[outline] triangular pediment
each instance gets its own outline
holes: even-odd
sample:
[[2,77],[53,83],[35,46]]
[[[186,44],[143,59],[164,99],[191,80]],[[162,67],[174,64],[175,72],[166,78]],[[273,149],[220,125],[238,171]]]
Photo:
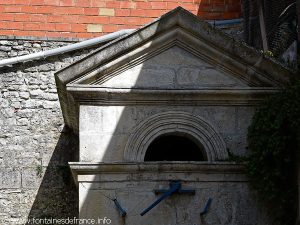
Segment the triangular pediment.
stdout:
[[[129,90],[153,91],[158,90],[183,90],[187,93],[193,92],[197,98],[201,98],[201,93],[208,93],[207,90],[214,94],[220,94],[216,96],[211,95],[202,101],[204,102],[226,97],[222,104],[229,102],[233,104],[242,104],[240,97],[236,97],[238,93],[242,93],[244,103],[249,102],[249,98],[257,96],[251,92],[269,89],[277,89],[289,83],[291,71],[241,42],[236,40],[180,7],[164,15],[160,18],[142,28],[137,30],[130,34],[115,40],[98,49],[81,60],[56,73],[55,76],[65,121],[70,127],[74,127],[78,113],[77,103],[92,101],[97,102],[114,101],[118,104],[125,99],[124,93],[129,92],[134,96],[128,101],[137,102],[139,97]],[[114,89],[119,91],[112,94],[108,94]],[[186,99],[194,98],[189,95]],[[147,96],[151,98],[150,91]],[[175,94],[173,100],[177,101]],[[232,101],[240,101],[236,103]]]
[[233,75],[226,71],[226,68],[220,68],[216,65],[211,64],[202,59],[198,56],[192,53],[187,49],[177,45],[175,45],[162,52],[133,66],[128,68],[124,71],[122,70],[118,70],[111,74],[106,74],[93,82],[92,84],[105,88],[125,88],[130,89],[134,88],[141,89],[192,89],[220,87],[228,88],[229,87],[248,87],[247,81]]

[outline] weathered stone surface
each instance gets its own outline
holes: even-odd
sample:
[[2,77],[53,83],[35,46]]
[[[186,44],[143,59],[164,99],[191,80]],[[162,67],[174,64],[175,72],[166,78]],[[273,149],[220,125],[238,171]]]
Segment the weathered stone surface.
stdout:
[[[56,65],[60,64],[60,68],[64,67],[84,56],[90,51],[84,50],[75,53],[71,53],[43,60],[16,64],[11,67],[0,67],[0,169],[0,225],[9,225],[26,224],[19,222],[30,217],[42,218],[49,215],[58,218],[77,216],[76,189],[70,176],[68,168],[63,170],[59,169],[59,165],[65,165],[69,161],[77,161],[73,158],[77,148],[76,140],[71,141],[70,134],[66,135],[61,127],[63,123],[63,118],[61,114],[53,73],[58,69]],[[50,49],[67,45],[70,42],[61,42],[43,41],[38,43],[34,41],[0,40],[0,59],[31,53],[35,50],[41,51],[42,45]]]
[[20,172],[13,168],[1,168],[0,175],[0,188],[20,188],[21,186],[21,179]]
[[[129,224],[135,225],[144,224],[165,224],[169,225],[180,224],[184,225],[197,224],[211,225],[220,224],[231,224],[250,225],[255,224],[264,225],[269,224],[267,215],[258,203],[257,196],[249,188],[244,175],[240,174],[239,166],[219,163],[212,165],[192,163],[162,163],[158,165],[152,164],[145,165],[141,164],[136,165],[132,164],[96,164],[76,163],[71,166],[78,177],[80,197],[80,216],[83,218],[110,218],[112,224],[123,224],[124,220]],[[175,194],[164,200],[143,216],[139,216],[141,212],[152,204],[160,195],[155,195],[154,190],[169,188],[169,180],[183,180],[182,185],[182,189],[191,189],[195,190],[195,195],[181,194]],[[121,205],[127,212],[126,217],[122,220],[120,213],[116,208],[113,201],[108,198],[116,198]],[[199,216],[209,198],[213,199],[206,215]],[[101,171],[101,175],[97,175],[97,171]]]

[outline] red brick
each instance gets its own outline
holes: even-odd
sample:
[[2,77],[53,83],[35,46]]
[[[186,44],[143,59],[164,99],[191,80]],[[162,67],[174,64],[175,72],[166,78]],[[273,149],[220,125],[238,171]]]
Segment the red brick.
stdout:
[[48,23],[59,22],[63,22],[63,17],[62,16],[54,15],[48,15],[47,17],[47,21]]
[[71,31],[71,25],[67,23],[63,23],[65,24],[56,24],[55,29],[57,31]]
[[[163,2],[165,0],[147,0],[150,2]],[[178,1],[179,0],[177,0],[177,1]]]
[[12,1],[10,0],[1,0],[0,3],[0,5],[7,5],[12,4]]
[[89,0],[77,0],[76,2],[76,6],[86,7],[90,7],[91,5],[91,1]]
[[45,3],[43,4],[48,5],[55,6],[59,6],[60,2],[60,0],[44,0]]
[[40,6],[44,5],[44,0],[31,0],[30,3],[30,5],[42,5]]
[[76,15],[84,14],[84,9],[80,7],[69,7],[65,9],[67,12],[67,14]]
[[226,0],[226,4],[241,4],[241,0]]
[[199,7],[199,11],[210,12],[212,9],[212,5],[208,4],[201,4]]
[[93,24],[93,23],[102,24],[109,24],[109,17],[99,16],[80,16],[78,20],[78,23]]
[[106,2],[105,2],[102,0],[91,0],[91,6],[94,7],[106,7]]
[[130,16],[130,10],[128,9],[119,9],[115,10],[115,16]]
[[119,30],[126,29],[135,29],[139,27],[140,27],[140,26],[128,24],[124,24],[126,25],[118,25]]
[[79,7],[58,7],[54,12],[54,14],[63,15],[75,15],[82,14],[84,13],[84,9]]
[[0,30],[0,35],[11,36],[15,35],[14,34],[14,31],[12,30]]
[[[92,33],[79,33],[75,36],[77,36],[77,38],[89,38],[93,37]],[[99,36],[98,34],[97,36]]]
[[189,11],[198,10],[199,7],[196,5],[192,3],[184,3],[180,5],[185,9]]
[[1,14],[0,17],[2,21],[6,21],[5,20],[9,21],[13,21],[14,19],[14,14],[4,13],[6,14]]
[[158,9],[162,10],[167,8],[167,6],[166,2],[151,2],[151,5],[152,9]]
[[153,18],[147,18],[143,17],[145,18],[140,18],[141,20],[141,24],[145,25],[153,21]]
[[242,9],[241,5],[236,5],[230,4],[232,5],[227,5],[226,7],[226,11],[231,12],[241,12],[241,7]]
[[223,4],[213,4],[212,6],[212,10],[210,11],[217,12],[224,12],[225,10],[225,5]]
[[137,2],[136,5],[136,9],[150,9],[151,7],[151,3],[149,2]]
[[35,6],[22,6],[21,8],[21,12],[26,13],[36,13],[37,11],[37,7]]
[[147,16],[146,11],[147,10],[144,10],[140,9],[142,10],[138,9],[131,9],[130,12],[130,16],[137,17],[142,17]]
[[47,16],[45,15],[31,15],[30,17],[30,21],[33,22],[40,22],[45,23],[47,20]]
[[109,8],[114,8],[115,9],[120,8],[121,3],[117,1],[109,1],[111,2],[106,2],[106,6],[104,7]]
[[133,9],[136,8],[136,3],[134,2],[121,2],[120,5],[121,10],[123,8],[128,8],[131,9],[129,8]]
[[40,30],[40,24],[38,23],[24,23],[24,30]]
[[109,19],[109,23],[112,24],[125,24],[126,22],[126,18],[124,17],[110,17]]
[[128,18],[127,19],[127,24],[132,25],[141,25],[141,19],[138,17],[130,17]]
[[109,25],[104,25],[106,26],[103,26],[102,30],[104,31],[102,32],[106,32],[109,33],[114,32],[118,30],[118,27],[116,26]]
[[21,7],[19,6],[13,5],[15,6],[12,5],[8,5],[10,6],[5,6],[4,9],[5,12],[21,12]]
[[71,31],[74,32],[78,33],[82,32],[86,32],[86,25],[80,24],[71,24]]
[[179,4],[174,2],[167,2],[167,9],[170,10],[174,9],[179,6]]
[[193,3],[199,5],[199,7],[202,2],[202,0],[193,0]]
[[68,23],[77,23],[78,21],[79,16],[77,15],[61,15],[63,16],[58,16],[62,18],[61,22]]
[[48,23],[46,24],[42,24],[44,25],[40,26],[40,30],[45,31],[53,30],[54,32],[56,25],[57,24],[52,23]]
[[205,14],[205,16],[201,18],[210,20],[217,19],[222,19],[223,18],[222,14],[223,16],[223,13],[215,12],[217,13],[213,12],[212,12]]
[[61,32],[53,32],[49,31],[51,32],[46,32],[46,37],[62,37]]
[[29,5],[30,4],[30,0],[14,0],[14,4],[19,5]]
[[24,28],[23,23],[24,22],[9,22],[7,26],[7,29],[9,29],[22,30]]
[[87,15],[99,15],[99,8],[84,8],[84,14]]
[[210,0],[210,4],[225,4],[226,2],[226,0]]
[[75,2],[74,1],[76,0],[60,0],[59,3],[60,6],[75,6]]
[[0,25],[0,29],[5,29],[7,27],[8,23],[6,22],[1,22]]
[[162,10],[147,10],[146,15],[149,17],[156,18],[161,16],[162,14]]
[[43,14],[51,14],[57,11],[58,8],[57,7],[49,6],[37,6],[37,12]]
[[[30,21],[30,14],[26,14],[22,13],[23,14],[15,14],[14,17],[14,21]],[[1,19],[3,19],[2,16]]]
[[181,0],[182,3],[194,3],[193,0]]
[[23,36],[40,36],[45,37],[45,32],[43,31],[28,31],[27,30],[26,35]]
[[241,17],[239,16],[241,15],[237,12],[224,12],[222,18],[223,19],[233,19]]
[[10,30],[22,30],[24,27],[22,22],[9,22],[7,25],[7,29]]
[[69,32],[61,32],[61,37],[67,37],[65,38],[74,37],[74,34]]

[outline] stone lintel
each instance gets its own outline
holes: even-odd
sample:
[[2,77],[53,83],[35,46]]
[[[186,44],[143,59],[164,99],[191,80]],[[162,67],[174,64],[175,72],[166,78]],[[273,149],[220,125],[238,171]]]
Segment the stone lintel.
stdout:
[[124,163],[106,163],[68,162],[77,185],[80,182],[93,182],[114,181],[118,182],[125,181],[147,181],[174,180],[178,179],[186,181],[209,182],[247,182],[248,180],[244,173],[244,165],[240,164],[225,162],[189,162],[185,163],[177,162],[176,163],[170,162]]

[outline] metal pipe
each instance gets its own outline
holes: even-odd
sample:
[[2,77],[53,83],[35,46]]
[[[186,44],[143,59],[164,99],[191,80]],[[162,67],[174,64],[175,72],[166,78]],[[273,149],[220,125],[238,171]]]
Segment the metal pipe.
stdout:
[[125,217],[127,213],[126,212],[121,206],[117,199],[116,198],[114,199],[113,200],[116,206],[119,210],[121,212],[121,216],[124,217]]
[[159,198],[147,208],[140,213],[141,216],[143,216],[153,208],[157,205],[163,200],[167,198],[176,192],[181,188],[181,183],[179,182],[172,182],[170,185],[170,189],[166,192]]
[[45,58],[56,55],[61,54],[72,51],[89,47],[102,43],[110,41],[120,37],[127,34],[131,33],[135,30],[133,29],[125,29],[99,37],[87,40],[77,43],[62,47],[49,50],[26,55],[7,59],[0,60],[0,67],[1,67],[18,63],[22,63],[23,62],[36,60],[41,58]]
[[237,24],[243,22],[243,19],[241,18],[237,19],[225,20],[220,20],[208,21],[206,21],[212,25],[217,26],[221,26],[230,25]]

